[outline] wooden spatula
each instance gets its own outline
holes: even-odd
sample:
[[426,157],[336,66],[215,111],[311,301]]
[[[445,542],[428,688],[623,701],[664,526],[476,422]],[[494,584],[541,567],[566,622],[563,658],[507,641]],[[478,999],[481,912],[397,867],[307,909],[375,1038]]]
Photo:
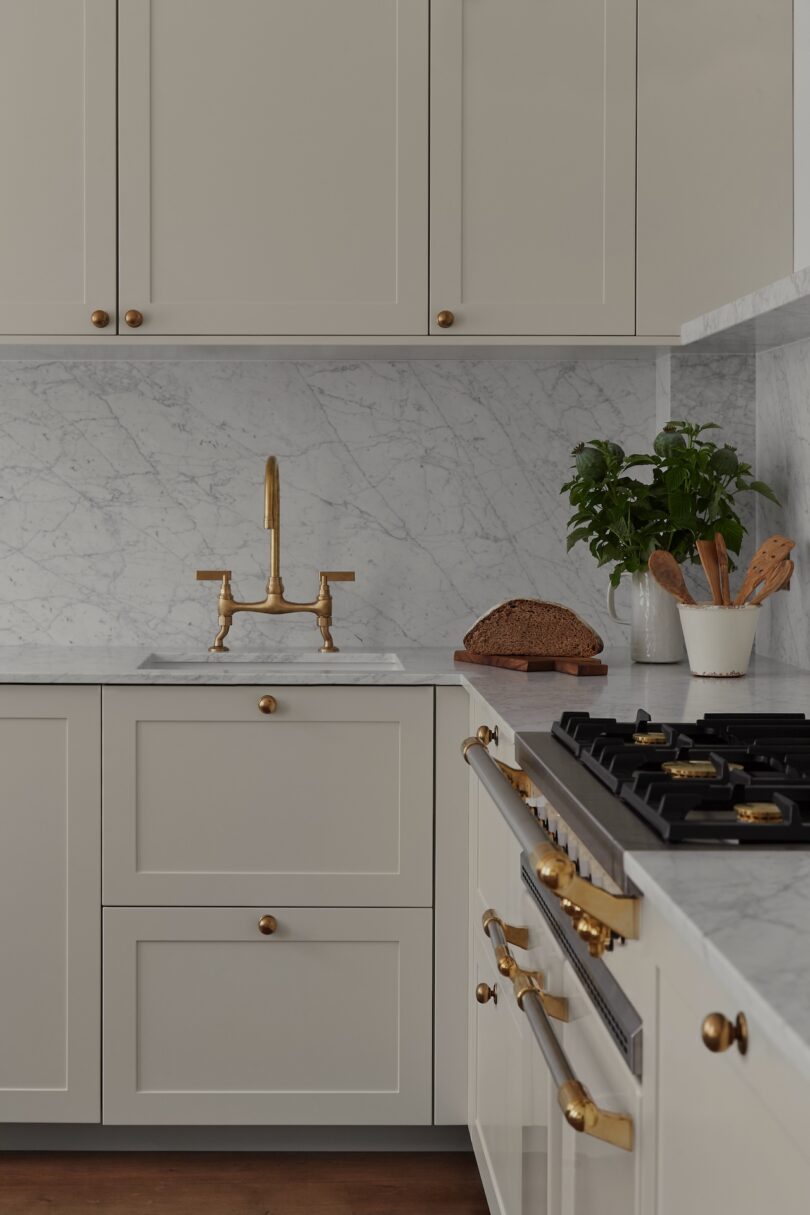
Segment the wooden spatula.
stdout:
[[696,547],[711,591],[712,601],[715,605],[722,605],[723,601],[721,591],[721,585],[717,550],[714,540],[697,540]]
[[729,561],[726,543],[722,533],[715,533],[715,545],[716,549],[719,573],[721,597],[724,605],[731,605],[729,574]]
[[664,550],[656,550],[651,555],[648,562],[649,569],[656,581],[667,591],[682,603],[694,605],[695,601],[688,589],[680,566],[672,554]]
[[734,605],[739,606],[745,602],[773,565],[786,558],[795,546],[795,541],[779,535],[775,535],[765,540],[755,554],[750,563],[741,588],[734,600]]
[[794,571],[794,564],[792,560],[786,559],[773,565],[765,577],[764,582],[760,589],[750,602],[751,606],[757,606],[765,599],[788,584]]

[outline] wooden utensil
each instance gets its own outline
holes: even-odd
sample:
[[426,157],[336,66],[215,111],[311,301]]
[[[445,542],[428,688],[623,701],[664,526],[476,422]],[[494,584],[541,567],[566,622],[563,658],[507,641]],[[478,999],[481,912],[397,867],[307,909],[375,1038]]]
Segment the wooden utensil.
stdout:
[[715,543],[719,572],[721,596],[724,605],[731,605],[729,574],[729,561],[726,543],[722,533],[715,533]]
[[695,601],[687,588],[681,567],[672,554],[665,550],[656,550],[651,555],[648,562],[649,569],[658,584],[684,604],[694,605]]
[[756,587],[774,564],[787,558],[789,553],[795,546],[795,541],[777,534],[766,539],[754,555],[750,563],[741,588],[734,600],[734,605],[739,606],[745,603]]
[[720,606],[723,602],[717,550],[714,540],[697,540],[696,545],[703,569],[710,587],[713,604]]
[[750,602],[750,606],[757,606],[765,599],[788,584],[794,571],[794,564],[792,560],[786,559],[771,567],[764,580],[762,587]]

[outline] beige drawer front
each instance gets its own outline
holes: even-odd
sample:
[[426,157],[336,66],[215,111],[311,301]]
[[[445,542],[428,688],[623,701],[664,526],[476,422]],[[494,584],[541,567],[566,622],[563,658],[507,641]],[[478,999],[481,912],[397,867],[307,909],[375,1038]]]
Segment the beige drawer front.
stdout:
[[[429,906],[432,900],[433,690],[428,688],[257,687],[229,688],[114,688],[103,691],[104,901],[108,904],[234,905],[270,901],[281,904]],[[258,700],[267,694],[277,699],[276,712],[260,713]]]
[[[104,913],[104,1122],[118,1124],[428,1124],[431,1120],[432,1098],[432,917],[429,909],[272,908],[107,908]],[[268,912],[278,920],[275,934],[263,937],[256,924]]]

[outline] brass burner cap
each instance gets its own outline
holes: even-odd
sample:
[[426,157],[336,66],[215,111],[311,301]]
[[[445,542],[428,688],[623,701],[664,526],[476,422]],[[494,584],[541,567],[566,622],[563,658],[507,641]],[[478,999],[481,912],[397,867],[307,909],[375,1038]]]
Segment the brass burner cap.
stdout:
[[783,821],[783,815],[777,804],[765,802],[739,803],[734,807],[739,822],[761,823],[778,822]]
[[662,770],[675,779],[700,779],[713,778],[717,776],[717,770],[712,762],[708,760],[678,760],[676,761],[668,761],[662,764]]
[[662,745],[666,743],[666,735],[662,732],[638,732],[633,734],[632,739],[635,744],[644,746],[651,745]]

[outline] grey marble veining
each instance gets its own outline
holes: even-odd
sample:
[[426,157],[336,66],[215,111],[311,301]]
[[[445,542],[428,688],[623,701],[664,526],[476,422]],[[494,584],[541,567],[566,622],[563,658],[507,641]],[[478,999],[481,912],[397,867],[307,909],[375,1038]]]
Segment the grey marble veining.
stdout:
[[[267,535],[262,526],[264,457],[272,451],[280,457],[282,493],[282,569],[290,598],[314,598],[319,568],[356,569],[357,583],[334,586],[336,644],[372,648],[460,644],[466,626],[504,596],[537,595],[574,604],[610,640],[624,640],[624,631],[605,622],[603,602],[606,578],[583,549],[565,554],[566,503],[559,493],[575,442],[602,434],[640,447],[651,440],[654,422],[655,370],[650,358],[550,361],[297,362],[238,359],[0,360],[0,644],[128,644],[180,649],[210,643],[216,628],[216,584],[194,582],[197,567],[232,568],[239,598],[260,598],[267,572]],[[233,640],[250,647],[310,645],[317,632],[311,617],[267,619],[242,615],[233,623]]]
[[810,569],[810,370],[810,340],[758,355],[757,361],[757,432],[758,474],[772,485],[783,504],[782,510],[764,501],[759,506],[759,533],[762,538],[777,531],[794,538],[796,570],[789,592],[774,595],[767,603],[758,632],[757,648],[760,652],[810,669],[810,595],[807,576]]
[[810,337],[810,266],[687,322],[681,328],[681,342],[696,351],[713,352],[753,352],[769,349]]

